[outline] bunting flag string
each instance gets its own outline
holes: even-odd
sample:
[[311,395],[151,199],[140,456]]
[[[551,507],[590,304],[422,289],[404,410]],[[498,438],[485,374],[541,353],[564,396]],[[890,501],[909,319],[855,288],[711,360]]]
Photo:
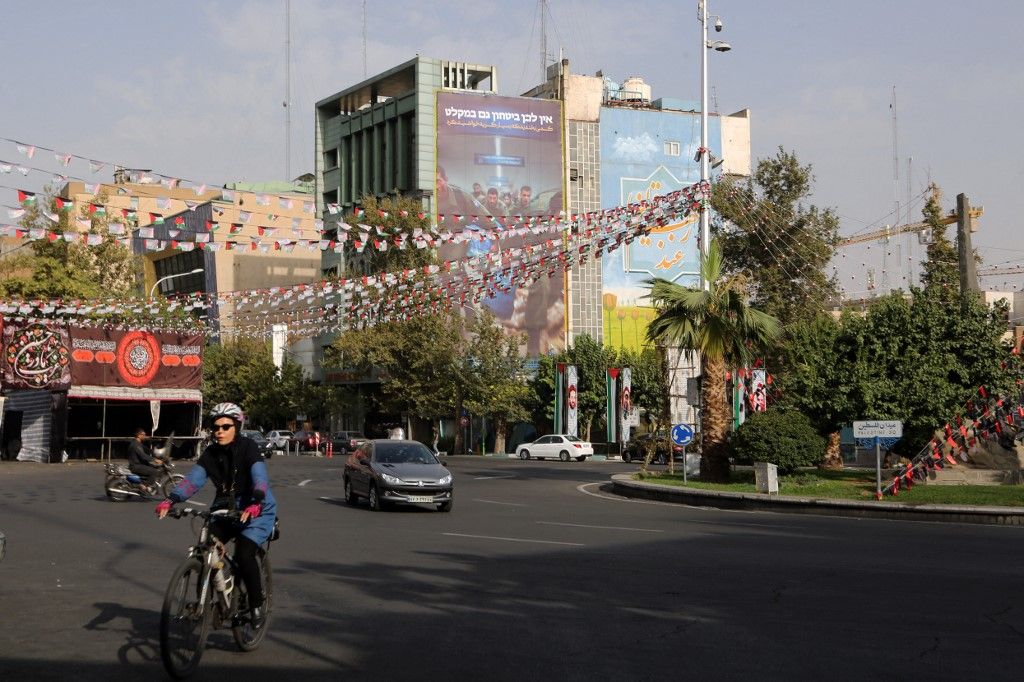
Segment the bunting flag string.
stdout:
[[[537,244],[497,251],[472,258],[449,261],[416,269],[382,273],[345,280],[329,280],[268,289],[193,295],[171,299],[170,309],[203,310],[226,304],[278,307],[293,298],[309,309],[327,297],[341,296],[341,303],[332,303],[333,308],[346,304],[348,317],[358,320],[382,319],[406,314],[411,302],[414,309],[429,313],[437,298],[479,301],[515,286],[524,286],[542,276],[549,276],[628,243],[657,225],[672,221],[701,208],[707,200],[709,189],[706,184],[699,184],[652,200],[588,215],[577,221],[575,230]],[[87,316],[118,310],[122,304],[112,301],[18,301],[0,303],[0,315],[20,315]],[[326,308],[316,307],[322,327]],[[143,309],[152,313],[156,302],[148,302]]]

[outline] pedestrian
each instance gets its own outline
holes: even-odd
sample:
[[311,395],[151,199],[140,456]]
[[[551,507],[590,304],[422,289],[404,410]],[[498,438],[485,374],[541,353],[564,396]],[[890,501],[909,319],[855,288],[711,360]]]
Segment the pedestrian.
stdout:
[[438,446],[439,438],[439,431],[436,424],[432,426],[432,443],[434,454],[437,455],[439,454]]

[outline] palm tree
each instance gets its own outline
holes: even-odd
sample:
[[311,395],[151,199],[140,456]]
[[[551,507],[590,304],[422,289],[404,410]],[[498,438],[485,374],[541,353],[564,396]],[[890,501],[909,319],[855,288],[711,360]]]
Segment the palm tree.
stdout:
[[707,255],[701,260],[701,275],[709,284],[709,289],[684,287],[660,278],[646,281],[650,288],[649,298],[658,312],[648,326],[647,339],[653,343],[679,346],[689,353],[697,352],[702,361],[701,403],[702,407],[702,455],[700,467],[700,478],[707,481],[728,481],[729,467],[726,438],[729,419],[725,388],[725,372],[728,364],[746,364],[756,351],[764,348],[781,335],[781,325],[777,319],[748,305],[748,297],[741,280],[722,277],[722,255],[717,241],[712,241]]

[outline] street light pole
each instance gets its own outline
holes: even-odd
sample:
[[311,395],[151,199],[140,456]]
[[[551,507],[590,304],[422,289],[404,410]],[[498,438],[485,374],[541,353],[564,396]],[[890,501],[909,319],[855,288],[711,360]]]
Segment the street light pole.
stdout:
[[[709,181],[708,124],[708,85],[707,81],[708,37],[707,24],[708,16],[706,0],[699,0],[698,8],[701,27],[701,99],[700,148],[698,152],[700,156],[700,179],[702,186]],[[709,204],[707,200],[702,207],[700,218],[700,249],[702,260],[708,256],[710,244],[710,225]],[[702,279],[704,291],[710,291],[710,281]]]
[[203,272],[203,268],[197,268],[185,273],[179,273],[166,276],[157,280],[151,288],[149,295],[149,299],[153,298],[157,288],[160,283],[176,278],[201,273]]

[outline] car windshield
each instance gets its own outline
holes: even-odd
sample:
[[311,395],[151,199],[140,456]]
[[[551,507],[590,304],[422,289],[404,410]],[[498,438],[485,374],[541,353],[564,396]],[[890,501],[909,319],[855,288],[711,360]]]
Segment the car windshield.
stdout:
[[374,452],[374,462],[389,464],[402,464],[406,463],[423,464],[436,464],[437,460],[427,447],[419,443],[395,442],[380,442],[375,445]]
[[266,439],[262,433],[257,431],[243,431],[241,434],[253,440],[258,442],[262,442],[266,440]]
[[287,437],[292,435],[292,433],[288,431],[277,431],[278,435]]

